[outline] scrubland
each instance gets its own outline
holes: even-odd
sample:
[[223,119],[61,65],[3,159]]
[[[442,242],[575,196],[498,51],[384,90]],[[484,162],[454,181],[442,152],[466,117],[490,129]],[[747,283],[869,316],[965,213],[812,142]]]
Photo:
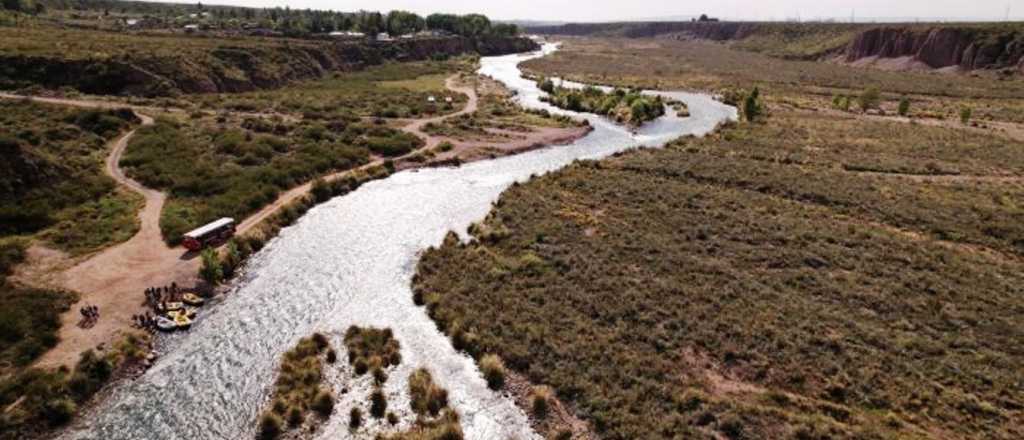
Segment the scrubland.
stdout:
[[[730,124],[706,139],[682,139],[661,150],[636,151],[600,161],[583,162],[507,190],[487,219],[469,230],[476,238],[467,245],[452,237],[420,260],[414,291],[438,324],[466,352],[500,354],[505,366],[537,385],[548,386],[601,438],[878,439],[973,438],[1013,439],[1024,435],[1021,376],[1022,282],[1024,174],[1020,143],[1000,132],[958,125],[928,126],[830,109],[832,92],[819,87],[830,77],[850,93],[872,84],[881,88],[883,109],[905,93],[943,108],[988,99],[1013,107],[1014,83],[984,83],[969,77],[866,71],[843,66],[778,60],[709,44],[636,40],[574,40],[553,57],[529,62],[536,73],[623,86],[658,83],[664,88],[761,88],[767,111],[759,122]],[[994,106],[983,110],[988,121],[1010,113]],[[763,66],[731,72],[729,63]],[[642,71],[682,66],[651,77]],[[946,80],[966,87],[947,88]]]

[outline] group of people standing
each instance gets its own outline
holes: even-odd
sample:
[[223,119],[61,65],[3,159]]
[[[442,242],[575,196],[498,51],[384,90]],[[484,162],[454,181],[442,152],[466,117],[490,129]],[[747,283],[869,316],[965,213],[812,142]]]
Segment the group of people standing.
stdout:
[[99,315],[99,310],[98,306],[90,305],[86,305],[80,308],[80,312],[82,316],[82,320],[79,324],[80,327],[85,328],[89,328],[93,326],[98,321]]
[[156,318],[148,310],[145,314],[139,315],[133,315],[132,318],[133,326],[142,329],[146,330],[150,332],[154,332],[157,330],[156,325]]
[[172,283],[170,286],[156,287],[147,288],[145,292],[146,300],[146,305],[152,308],[156,309],[159,304],[166,302],[181,301],[181,296],[184,292],[179,289],[176,283]]

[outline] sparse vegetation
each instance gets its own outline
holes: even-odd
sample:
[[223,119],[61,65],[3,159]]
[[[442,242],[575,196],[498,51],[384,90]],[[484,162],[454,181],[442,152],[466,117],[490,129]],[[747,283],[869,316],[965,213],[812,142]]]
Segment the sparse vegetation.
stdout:
[[429,371],[423,368],[419,368],[412,373],[409,379],[409,391],[412,408],[417,415],[416,421],[413,427],[408,431],[385,436],[378,436],[383,440],[462,440],[463,436],[458,414],[448,406],[446,390],[435,385]]
[[323,358],[330,348],[329,340],[324,334],[316,333],[309,337],[300,339],[294,348],[284,353],[278,377],[275,383],[270,406],[261,417],[260,422],[259,437],[265,439],[273,439],[283,433],[283,421],[287,422],[288,427],[293,429],[301,426],[309,419],[307,415],[311,410],[316,412],[321,419],[329,418],[334,406],[334,395],[328,390],[321,386],[323,378]]
[[75,416],[78,410],[127,365],[132,365],[142,360],[145,354],[143,347],[148,341],[148,335],[129,333],[102,354],[90,349],[83,352],[73,370],[69,371],[65,368],[50,370],[31,368],[16,371],[0,379],[0,407],[6,408],[0,419],[0,439],[20,439],[39,435],[49,429],[66,424]]

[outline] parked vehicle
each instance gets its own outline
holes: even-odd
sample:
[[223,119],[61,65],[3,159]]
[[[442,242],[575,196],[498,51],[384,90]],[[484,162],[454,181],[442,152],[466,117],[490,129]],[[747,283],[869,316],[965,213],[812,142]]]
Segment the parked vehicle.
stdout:
[[222,218],[184,234],[183,239],[183,245],[188,249],[192,251],[199,251],[209,246],[217,246],[224,243],[234,235],[235,231],[235,221],[231,218]]

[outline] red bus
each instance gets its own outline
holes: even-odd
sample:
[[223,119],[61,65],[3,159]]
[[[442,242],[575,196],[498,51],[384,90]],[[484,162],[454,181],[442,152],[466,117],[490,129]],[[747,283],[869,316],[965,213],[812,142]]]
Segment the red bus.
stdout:
[[235,221],[231,218],[222,218],[184,234],[183,239],[183,245],[188,249],[192,251],[198,251],[208,246],[215,246],[224,243],[234,235],[235,231]]

